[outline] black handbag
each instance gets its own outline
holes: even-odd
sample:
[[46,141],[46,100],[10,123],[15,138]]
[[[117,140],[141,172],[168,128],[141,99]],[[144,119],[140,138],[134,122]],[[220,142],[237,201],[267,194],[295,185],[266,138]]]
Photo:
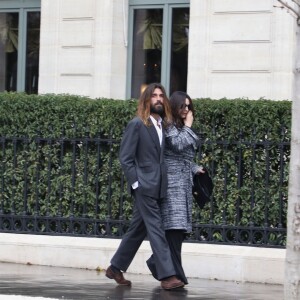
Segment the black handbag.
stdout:
[[199,173],[194,175],[193,180],[193,184],[192,193],[194,198],[201,209],[203,208],[205,204],[209,202],[213,191],[213,183],[211,178],[206,168],[204,173]]

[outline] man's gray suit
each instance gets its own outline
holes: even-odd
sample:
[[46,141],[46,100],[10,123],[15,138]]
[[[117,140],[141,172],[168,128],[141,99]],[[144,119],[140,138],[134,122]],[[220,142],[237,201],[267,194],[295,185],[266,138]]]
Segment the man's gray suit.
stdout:
[[[148,126],[144,125],[140,118],[136,117],[128,123],[122,139],[119,157],[125,175],[127,179],[129,192],[133,194],[135,200],[132,219],[128,231],[124,236],[118,249],[112,259],[111,264],[123,271],[127,270],[142,242],[147,235],[154,255],[159,280],[176,274],[175,273],[170,252],[162,225],[159,204],[160,199],[166,196],[167,182],[166,169],[163,160],[164,138],[164,131],[163,134],[162,145],[160,146],[158,135],[154,125]],[[132,190],[132,184],[138,181],[138,189]]]

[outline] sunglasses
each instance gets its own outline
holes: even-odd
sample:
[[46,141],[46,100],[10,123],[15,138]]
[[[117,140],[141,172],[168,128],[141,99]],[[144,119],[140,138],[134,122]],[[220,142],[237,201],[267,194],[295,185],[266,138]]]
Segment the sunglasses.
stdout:
[[188,110],[191,110],[192,108],[191,104],[182,104],[181,107],[181,109],[185,109],[188,108]]

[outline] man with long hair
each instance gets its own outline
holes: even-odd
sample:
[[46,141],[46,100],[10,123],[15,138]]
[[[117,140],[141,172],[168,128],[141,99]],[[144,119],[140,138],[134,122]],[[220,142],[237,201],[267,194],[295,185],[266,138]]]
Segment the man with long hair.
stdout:
[[130,225],[111,261],[111,265],[106,269],[106,276],[121,285],[131,285],[130,281],[125,279],[123,274],[128,268],[140,246],[144,239],[148,236],[155,260],[157,271],[157,279],[161,281],[161,287],[168,290],[184,286],[184,283],[177,278],[162,223],[159,204],[162,198],[166,197],[167,185],[166,167],[163,160],[165,127],[172,123],[172,116],[169,101],[166,95],[164,87],[158,83],[154,83],[147,86],[141,95],[138,103],[137,116],[129,122],[124,133],[121,144],[119,158],[128,183],[128,190],[133,196],[135,200],[134,204],[133,213]]

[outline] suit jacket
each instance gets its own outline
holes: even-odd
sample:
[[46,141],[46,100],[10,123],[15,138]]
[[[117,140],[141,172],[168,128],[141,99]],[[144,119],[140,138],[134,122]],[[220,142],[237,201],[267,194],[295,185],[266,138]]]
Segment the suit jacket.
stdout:
[[134,117],[128,124],[123,135],[121,143],[119,157],[121,165],[128,183],[128,190],[131,194],[131,185],[138,180],[140,191],[145,195],[155,198],[162,198],[166,196],[167,184],[166,167],[163,161],[164,145],[164,129],[163,134],[162,145],[160,146],[158,134],[151,120],[151,126],[146,126],[139,117]]

